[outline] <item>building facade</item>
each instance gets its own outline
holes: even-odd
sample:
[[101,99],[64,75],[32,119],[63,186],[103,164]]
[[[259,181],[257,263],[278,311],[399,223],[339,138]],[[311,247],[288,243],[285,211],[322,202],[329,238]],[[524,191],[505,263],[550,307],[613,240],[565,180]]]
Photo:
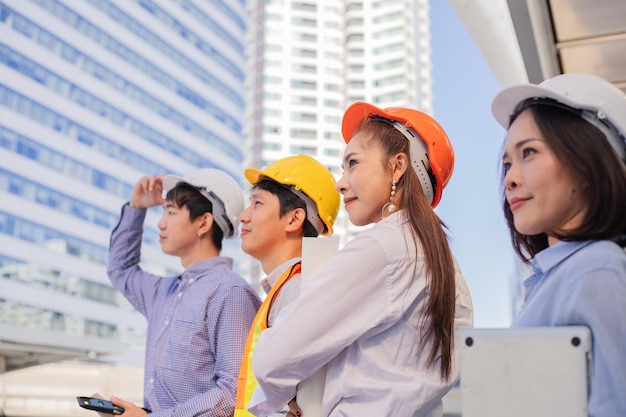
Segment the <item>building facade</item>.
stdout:
[[[204,2],[181,0],[170,2],[147,0],[0,0],[0,282],[1,370],[11,370],[60,358],[128,351],[129,345],[142,348],[146,323],[111,286],[106,275],[109,236],[118,219],[121,205],[129,198],[133,185],[141,176],[168,173],[183,174],[198,167],[216,167],[242,180],[245,53],[246,14],[244,1],[213,0]],[[181,270],[177,259],[161,254],[156,225],[162,209],[149,209],[142,256],[146,270],[170,276]],[[21,342],[42,344],[38,352],[25,352]],[[238,243],[233,243],[224,251],[238,253]]]

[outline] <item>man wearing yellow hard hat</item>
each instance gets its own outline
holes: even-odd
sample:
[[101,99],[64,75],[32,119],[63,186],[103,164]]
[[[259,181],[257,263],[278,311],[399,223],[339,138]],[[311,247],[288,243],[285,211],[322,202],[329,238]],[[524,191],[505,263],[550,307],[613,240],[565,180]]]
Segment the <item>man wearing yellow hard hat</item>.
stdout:
[[271,326],[282,308],[297,298],[300,292],[300,278],[303,237],[314,237],[333,234],[333,227],[340,205],[340,195],[335,188],[336,182],[330,170],[314,159],[304,154],[281,159],[262,170],[251,168],[245,169],[245,176],[253,186],[249,206],[240,214],[242,249],[260,262],[263,270],[267,275],[260,283],[268,294],[257,314],[249,334],[240,372],[234,417],[253,416],[246,410],[257,386],[252,370],[251,361],[256,341],[261,331]]

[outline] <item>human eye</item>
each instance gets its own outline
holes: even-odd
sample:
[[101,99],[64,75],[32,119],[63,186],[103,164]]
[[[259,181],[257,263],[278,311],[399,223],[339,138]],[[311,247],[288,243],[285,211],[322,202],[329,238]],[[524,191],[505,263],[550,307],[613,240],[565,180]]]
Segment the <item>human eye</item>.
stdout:
[[506,174],[507,174],[511,167],[511,163],[509,162],[503,162],[502,165],[503,173]]
[[347,162],[347,166],[350,167],[352,167],[356,165],[357,163],[358,162],[354,159],[349,159]]
[[530,147],[527,147],[522,150],[522,156],[525,158],[534,154],[537,152],[534,148]]

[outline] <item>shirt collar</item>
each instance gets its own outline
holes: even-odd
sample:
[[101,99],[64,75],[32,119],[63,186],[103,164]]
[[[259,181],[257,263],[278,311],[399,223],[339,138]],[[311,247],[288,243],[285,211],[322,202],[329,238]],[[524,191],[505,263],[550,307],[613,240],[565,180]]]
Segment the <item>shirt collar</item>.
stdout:
[[219,269],[223,269],[225,267],[232,270],[233,264],[233,259],[228,257],[218,256],[210,258],[195,263],[191,265],[185,270],[181,276],[182,279],[187,279],[196,280],[200,279],[204,276],[208,275],[209,272]]
[[261,281],[261,285],[266,293],[269,293],[271,289],[278,280],[284,271],[288,268],[292,266],[301,261],[301,257],[296,257],[287,261],[280,265],[271,272],[264,278]]
[[551,269],[585,246],[589,245],[593,241],[562,241],[545,249],[536,254],[536,255],[532,261],[532,268],[535,273],[540,273],[544,274]]

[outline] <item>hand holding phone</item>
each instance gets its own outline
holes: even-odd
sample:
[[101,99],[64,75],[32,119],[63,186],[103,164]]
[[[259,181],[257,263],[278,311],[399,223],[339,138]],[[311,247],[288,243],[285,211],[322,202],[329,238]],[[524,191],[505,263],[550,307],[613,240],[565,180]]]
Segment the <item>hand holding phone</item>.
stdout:
[[[103,399],[99,394],[94,394],[91,397],[83,396],[76,397],[79,405],[86,409],[93,410],[98,412],[103,413],[119,415],[125,412],[124,408],[113,404],[111,401]],[[140,407],[149,415],[152,411],[144,407]]]
[[82,407],[86,409],[112,414],[118,415],[124,413],[124,408],[114,405],[111,401],[99,398],[91,397],[79,396],[77,398],[78,404]]

